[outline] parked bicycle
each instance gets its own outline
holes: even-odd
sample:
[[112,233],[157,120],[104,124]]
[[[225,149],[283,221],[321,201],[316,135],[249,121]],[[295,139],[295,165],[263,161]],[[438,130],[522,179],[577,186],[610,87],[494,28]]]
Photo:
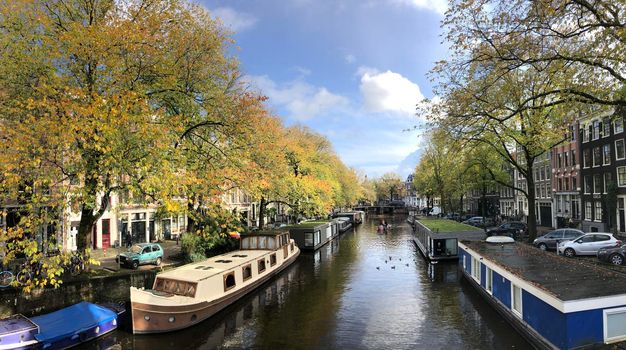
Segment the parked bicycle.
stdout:
[[22,266],[17,266],[13,272],[7,270],[0,272],[0,288],[6,288],[12,286],[20,286],[25,284],[32,279],[32,271],[24,265],[20,265]]

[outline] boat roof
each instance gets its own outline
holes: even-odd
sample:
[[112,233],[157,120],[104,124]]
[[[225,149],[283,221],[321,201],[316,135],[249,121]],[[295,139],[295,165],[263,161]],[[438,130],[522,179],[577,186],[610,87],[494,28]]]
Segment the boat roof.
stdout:
[[315,221],[308,221],[300,223],[300,224],[283,227],[283,228],[288,229],[294,229],[313,228],[319,226],[325,225],[331,222],[330,220],[317,220]]
[[260,257],[266,254],[275,252],[271,250],[239,250],[209,258],[199,262],[189,264],[158,274],[156,278],[168,278],[181,281],[196,282],[209,278],[217,274],[221,274],[226,271],[238,266],[253,262]]
[[0,336],[27,330],[37,329],[37,325],[33,323],[30,319],[20,314],[16,314],[0,320]]
[[36,340],[43,342],[52,342],[78,334],[103,323],[109,322],[117,318],[117,313],[107,308],[84,301],[79,303],[59,310],[51,313],[31,318],[32,322],[38,325],[40,329],[39,333],[35,335]]
[[262,236],[276,236],[282,234],[288,233],[288,232],[285,228],[287,227],[281,227],[280,229],[276,230],[264,230],[252,231],[239,234],[241,238],[247,237]]
[[487,260],[563,301],[567,301],[603,297],[624,294],[626,290],[626,275],[614,272],[598,266],[594,266],[580,258],[566,258],[550,252],[546,252],[522,243],[496,244],[479,241],[462,241],[461,243],[482,256]]

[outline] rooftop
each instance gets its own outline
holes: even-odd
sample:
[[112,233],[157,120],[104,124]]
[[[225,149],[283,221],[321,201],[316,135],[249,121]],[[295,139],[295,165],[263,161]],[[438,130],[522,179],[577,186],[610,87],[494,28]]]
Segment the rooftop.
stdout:
[[316,221],[309,221],[300,223],[300,224],[283,227],[283,229],[296,229],[307,228],[311,228],[322,225],[328,224],[331,221],[327,220],[318,220]]
[[586,262],[584,257],[567,258],[520,243],[504,244],[494,244],[481,241],[461,241],[464,245],[498,266],[563,301],[568,301],[617,295],[626,294],[626,275],[609,270]]
[[429,219],[424,218],[420,218],[418,221],[428,228],[434,233],[441,232],[454,232],[475,231],[482,230],[482,229],[469,225],[460,223],[452,220],[435,218]]
[[268,250],[237,250],[232,252],[220,255],[198,262],[184,265],[180,267],[158,274],[159,278],[170,278],[185,281],[196,282],[223,272],[239,265],[254,262],[257,258],[271,252]]

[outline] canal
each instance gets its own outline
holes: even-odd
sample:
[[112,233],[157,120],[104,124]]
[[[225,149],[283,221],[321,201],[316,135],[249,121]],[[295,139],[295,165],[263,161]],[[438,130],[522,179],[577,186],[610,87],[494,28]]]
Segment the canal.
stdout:
[[376,234],[377,219],[371,217],[353,231],[349,231],[314,253],[303,253],[294,264],[277,277],[210,319],[190,329],[168,334],[134,336],[128,329],[119,330],[81,348],[86,349],[234,349],[251,348],[274,349],[485,349],[530,348],[529,344],[515,331],[462,279],[455,263],[440,263],[433,266],[424,260],[411,241],[411,231],[403,216],[387,218],[393,227],[387,235]]

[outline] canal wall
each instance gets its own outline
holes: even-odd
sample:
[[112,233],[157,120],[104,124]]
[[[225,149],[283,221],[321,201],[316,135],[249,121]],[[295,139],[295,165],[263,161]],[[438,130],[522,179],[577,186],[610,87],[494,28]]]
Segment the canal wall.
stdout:
[[89,278],[66,282],[56,289],[52,288],[39,289],[27,294],[18,289],[12,288],[0,289],[0,318],[19,313],[28,316],[38,315],[54,311],[81,301],[125,303],[130,299],[130,287],[151,287],[157,272],[153,270],[142,270],[118,275]]

